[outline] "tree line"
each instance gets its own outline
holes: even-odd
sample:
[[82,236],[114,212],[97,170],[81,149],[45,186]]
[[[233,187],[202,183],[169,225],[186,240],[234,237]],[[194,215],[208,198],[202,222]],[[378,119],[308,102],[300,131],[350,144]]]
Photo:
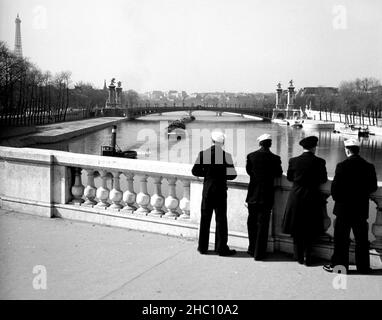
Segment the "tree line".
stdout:
[[74,88],[70,88],[71,80],[71,71],[65,71],[59,72],[53,75],[50,71],[42,71],[34,64],[25,58],[18,57],[8,48],[4,42],[0,41],[0,123],[3,125],[28,125],[43,124],[64,121],[74,113],[78,114],[78,110],[82,110],[79,115],[86,118],[96,105],[103,106],[108,92],[94,88],[91,84],[79,82]]

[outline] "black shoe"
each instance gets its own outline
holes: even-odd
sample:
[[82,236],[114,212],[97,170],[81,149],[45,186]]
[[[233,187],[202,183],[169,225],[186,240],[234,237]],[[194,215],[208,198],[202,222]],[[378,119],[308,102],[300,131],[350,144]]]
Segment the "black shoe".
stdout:
[[207,254],[208,250],[202,250],[198,248],[197,251],[201,254]]
[[255,261],[260,261],[264,260],[265,256],[257,256],[255,257],[254,258]]
[[325,271],[332,273],[334,270],[334,266],[330,264],[326,264],[328,265],[324,265],[323,268]]
[[247,254],[253,257],[254,257],[254,251],[247,250]]
[[368,268],[364,269],[357,269],[358,273],[363,274],[369,274],[373,271],[372,270],[371,268]]
[[[335,270],[337,266],[337,265],[329,264],[325,265],[324,264],[323,269],[326,271],[332,273],[336,271],[336,273],[337,273],[341,274],[343,270],[345,274],[347,274],[349,270],[348,271],[348,267],[346,268],[344,266],[339,266],[338,264],[338,269],[336,270]],[[344,269],[344,267],[345,269],[345,271]]]
[[231,256],[236,254],[236,250],[232,249],[228,249],[226,250],[225,250],[221,252],[219,252],[219,256]]

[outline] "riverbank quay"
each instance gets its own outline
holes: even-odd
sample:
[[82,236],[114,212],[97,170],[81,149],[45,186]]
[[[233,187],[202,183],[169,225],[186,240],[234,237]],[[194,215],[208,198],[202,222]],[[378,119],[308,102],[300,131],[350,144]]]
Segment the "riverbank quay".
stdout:
[[339,299],[382,299],[381,270],[375,270],[369,275],[360,275],[354,272],[348,274],[345,282],[340,282],[337,274],[326,273],[322,268],[323,260],[309,268],[298,264],[289,255],[281,253],[270,254],[264,261],[255,261],[242,249],[233,257],[220,257],[211,251],[206,255],[201,255],[196,251],[197,241],[188,239],[61,219],[52,219],[3,210],[0,211],[0,299],[92,299],[117,300],[121,299],[134,300],[240,300],[273,299]]
[[4,146],[23,147],[38,144],[54,143],[66,140],[103,129],[127,120],[125,117],[101,117],[99,118],[95,118],[76,121],[65,122],[38,126],[33,127],[31,132],[23,133],[24,128],[14,129],[10,132],[6,132],[7,128],[3,129],[4,133],[2,134],[4,138],[0,139],[0,144]]

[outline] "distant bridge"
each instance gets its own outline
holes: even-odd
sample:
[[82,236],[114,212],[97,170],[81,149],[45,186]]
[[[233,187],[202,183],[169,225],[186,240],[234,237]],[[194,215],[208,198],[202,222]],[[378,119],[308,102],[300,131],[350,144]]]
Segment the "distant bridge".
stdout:
[[127,117],[131,119],[147,115],[159,113],[184,111],[192,113],[194,111],[209,111],[216,112],[220,114],[224,112],[234,113],[244,115],[248,115],[258,117],[263,119],[263,121],[270,121],[272,118],[273,109],[270,109],[251,107],[244,105],[189,105],[190,106],[182,105],[178,106],[176,105],[168,106],[166,105],[162,106],[155,104],[154,105],[148,104],[144,104],[146,105],[128,107],[123,110]]

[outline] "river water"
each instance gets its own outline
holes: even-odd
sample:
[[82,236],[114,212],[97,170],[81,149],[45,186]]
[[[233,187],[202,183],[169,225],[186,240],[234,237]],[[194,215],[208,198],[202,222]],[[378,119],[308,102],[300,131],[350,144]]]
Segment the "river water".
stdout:
[[[224,130],[227,136],[225,149],[232,154],[236,166],[244,167],[248,153],[258,149],[257,137],[264,133],[269,133],[273,139],[272,151],[281,156],[283,169],[286,173],[289,158],[301,154],[302,149],[299,145],[299,141],[306,136],[315,135],[319,137],[319,143],[316,154],[326,160],[328,175],[333,177],[335,170],[336,164],[346,158],[344,151],[343,142],[346,137],[328,130],[318,130],[296,129],[275,124],[244,118],[240,116],[228,114],[218,116],[213,112],[199,111],[193,113],[197,120],[186,125],[186,135],[181,141],[167,140],[165,128],[170,121],[184,117],[188,114],[184,112],[176,112],[159,115],[146,116],[136,120],[119,123],[117,130],[117,145],[123,150],[132,148],[137,150],[139,159],[187,163],[193,163],[199,151],[210,146],[210,131],[218,128]],[[40,145],[36,147],[53,149],[88,154],[100,154],[101,146],[110,144],[111,128],[108,128],[56,144]],[[375,165],[379,182],[382,181],[382,136],[371,136],[367,138],[360,138],[361,148],[361,155],[367,160]]]

